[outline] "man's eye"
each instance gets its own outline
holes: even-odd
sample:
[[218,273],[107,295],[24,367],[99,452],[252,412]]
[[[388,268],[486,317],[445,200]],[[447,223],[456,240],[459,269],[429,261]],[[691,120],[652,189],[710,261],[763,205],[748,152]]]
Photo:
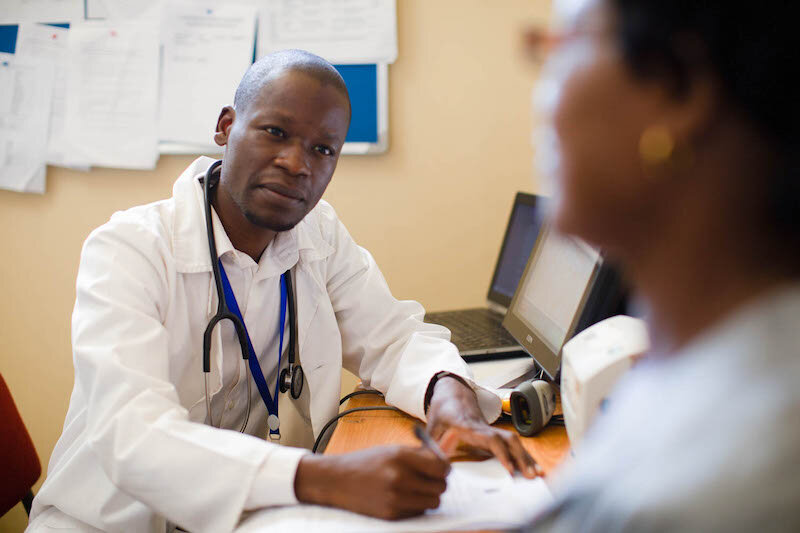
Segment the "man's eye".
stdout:
[[285,132],[281,128],[275,127],[270,127],[272,126],[265,128],[265,131],[271,135],[282,138],[286,136]]
[[329,156],[334,154],[334,153],[333,149],[327,146],[323,145],[316,145],[315,150],[319,153],[323,155]]

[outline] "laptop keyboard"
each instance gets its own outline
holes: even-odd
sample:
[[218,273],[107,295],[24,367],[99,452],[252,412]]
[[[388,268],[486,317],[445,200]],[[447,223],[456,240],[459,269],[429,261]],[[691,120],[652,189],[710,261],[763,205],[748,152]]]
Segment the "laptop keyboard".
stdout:
[[514,338],[502,327],[502,316],[485,308],[478,308],[436,313],[430,313],[425,316],[425,322],[439,324],[448,328],[452,333],[451,341],[458,347],[461,352],[507,346],[514,346],[518,344]]

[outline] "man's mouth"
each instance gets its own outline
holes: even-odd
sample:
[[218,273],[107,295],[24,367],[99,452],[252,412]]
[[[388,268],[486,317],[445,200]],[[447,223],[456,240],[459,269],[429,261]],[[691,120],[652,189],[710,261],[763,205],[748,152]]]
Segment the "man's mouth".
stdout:
[[304,196],[302,192],[296,189],[277,183],[266,183],[258,186],[258,188],[265,189],[277,195],[296,201],[304,201]]

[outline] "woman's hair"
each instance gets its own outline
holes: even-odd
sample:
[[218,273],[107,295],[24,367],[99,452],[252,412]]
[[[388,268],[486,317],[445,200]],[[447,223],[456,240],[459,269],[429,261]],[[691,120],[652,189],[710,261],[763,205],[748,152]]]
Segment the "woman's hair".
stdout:
[[769,0],[610,0],[617,18],[616,31],[624,58],[634,73],[642,77],[661,77],[679,98],[698,68],[710,70],[719,81],[727,99],[744,114],[764,137],[777,155],[774,173],[763,177],[769,180],[770,203],[767,207],[767,222],[775,240],[793,248],[787,256],[796,264],[800,262],[800,139],[796,80],[800,78],[800,12],[796,2]]

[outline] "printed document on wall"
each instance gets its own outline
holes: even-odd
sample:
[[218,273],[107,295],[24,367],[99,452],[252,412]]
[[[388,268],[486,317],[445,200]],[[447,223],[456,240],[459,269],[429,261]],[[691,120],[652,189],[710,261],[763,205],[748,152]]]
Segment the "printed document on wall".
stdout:
[[73,26],[70,30],[67,67],[67,90],[64,134],[69,143],[69,149],[92,165],[136,169],[153,169],[158,158],[157,139],[157,111],[159,44],[157,26],[147,22],[123,24],[87,23]]
[[159,139],[212,147],[216,121],[223,106],[232,105],[236,87],[251,63],[255,42],[257,8],[245,5],[213,4],[174,2],[166,5],[163,23],[163,62],[159,125]]
[[161,15],[162,5],[165,0],[86,0],[86,19],[91,20],[125,21],[149,19],[150,20],[158,20]]
[[0,54],[0,188],[21,192],[45,193],[47,135],[50,115],[50,107],[54,76],[52,64],[29,62],[9,54]]
[[48,64],[53,68],[55,73],[52,100],[46,162],[49,164],[84,170],[88,170],[88,162],[76,157],[74,153],[67,149],[64,140],[64,120],[66,85],[66,65],[69,30],[64,28],[34,23],[24,23],[19,25],[15,57],[31,62]]
[[396,0],[273,0],[265,4],[260,13],[258,37],[258,57],[277,50],[292,48],[305,49],[322,57],[335,64],[370,63],[393,63],[397,57]]
[[28,22],[43,21],[64,23],[83,20],[84,16],[84,0],[2,0],[2,9],[0,9],[0,24],[16,24],[22,22]]

